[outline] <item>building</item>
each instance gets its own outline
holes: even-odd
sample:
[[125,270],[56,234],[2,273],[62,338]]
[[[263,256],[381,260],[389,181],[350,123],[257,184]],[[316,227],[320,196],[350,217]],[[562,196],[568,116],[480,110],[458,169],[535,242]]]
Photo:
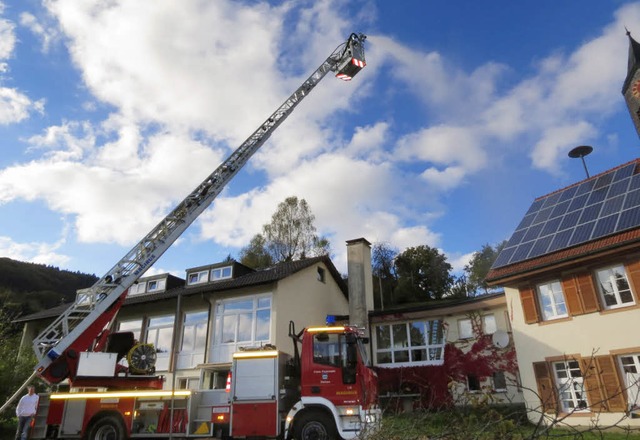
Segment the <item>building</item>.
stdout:
[[640,158],[534,200],[488,274],[489,284],[504,287],[526,404],[531,421],[551,423],[561,418],[564,424],[580,426],[640,425],[640,419],[634,418],[638,402],[638,374],[640,370],[640,345],[636,330],[640,319]]
[[462,406],[481,401],[492,404],[521,404],[523,400],[519,385],[519,379],[504,293],[500,292],[476,297],[431,301],[418,305],[371,312],[373,364],[377,367],[380,383],[382,403],[400,410],[447,407],[453,405]]
[[[299,331],[306,326],[325,323],[327,315],[344,315],[348,313],[347,286],[328,256],[278,264],[268,269],[256,271],[234,261],[230,261],[187,269],[185,280],[166,274],[141,278],[129,291],[128,295],[112,326],[114,331],[131,331],[139,342],[153,343],[157,351],[156,373],[166,377],[165,388],[224,388],[233,353],[243,347],[273,345],[285,353],[293,354],[293,342],[289,336],[291,320]],[[65,310],[66,306],[44,311],[16,320],[24,324],[23,349],[27,348],[36,335]]]

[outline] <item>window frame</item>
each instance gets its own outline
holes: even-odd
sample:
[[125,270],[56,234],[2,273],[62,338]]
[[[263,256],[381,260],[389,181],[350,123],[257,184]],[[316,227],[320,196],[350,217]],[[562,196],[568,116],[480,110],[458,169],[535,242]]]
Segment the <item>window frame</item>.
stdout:
[[[188,273],[187,280],[187,284],[189,285],[193,285],[202,284],[208,282],[209,273],[208,269],[203,271],[199,271],[193,272]],[[195,275],[197,278],[194,282],[192,279]]]
[[[273,318],[273,299],[271,294],[262,294],[243,297],[237,297],[220,300],[216,304],[214,320],[214,345],[219,346],[226,346],[239,345],[248,346],[260,343],[270,343],[272,337],[271,330],[271,326]],[[240,335],[241,315],[246,315],[251,313],[251,337],[247,340],[239,340]],[[268,311],[268,335],[264,338],[258,338],[258,333],[259,317],[264,311]],[[225,333],[225,317],[235,317],[234,330],[234,337],[233,341],[224,341],[223,337]],[[227,306],[236,303],[248,302],[252,301],[252,309],[225,310]],[[268,306],[260,304],[267,298],[269,302]]]
[[[580,368],[580,361],[577,359],[567,359],[565,360],[555,361],[551,362],[551,369],[555,385],[556,396],[562,413],[569,414],[590,412],[585,379]],[[564,372],[566,370],[566,377],[560,377],[558,368],[561,364]],[[573,408],[567,405],[567,401],[574,404]],[[576,371],[580,375],[573,375]],[[576,384],[580,388],[576,390]],[[581,399],[577,394],[581,393]]]
[[[540,316],[543,321],[551,321],[569,317],[567,299],[560,279],[556,279],[546,282],[537,284],[535,289],[536,295],[536,299],[540,308]],[[552,309],[553,314],[548,314],[545,305],[544,299],[548,299]],[[559,287],[559,293],[562,297],[563,302],[557,301],[557,295],[558,291],[554,290],[554,286]],[[559,312],[560,304],[564,308],[564,312]],[[549,288],[543,292],[543,287]]]
[[[163,354],[172,352],[172,348],[174,333],[175,319],[175,315],[171,314],[161,315],[149,317],[145,331],[145,342],[148,343],[153,344],[158,354],[162,353]],[[160,337],[166,330],[170,330],[169,341],[169,346],[164,350],[165,347],[160,347],[158,343]],[[155,334],[153,338],[150,337],[154,332]]]
[[[601,303],[604,310],[613,310],[621,308],[630,307],[636,305],[635,293],[633,289],[632,283],[626,268],[625,264],[617,264],[603,267],[594,270],[595,279],[597,286],[596,286]],[[617,278],[611,279],[610,276],[608,282],[609,282],[614,291],[613,296],[617,304],[609,305],[606,298],[600,275],[602,272],[609,271],[613,272],[614,270],[620,268],[623,270],[621,272],[624,276],[624,281],[626,282],[631,301],[623,302],[622,301],[621,295],[616,282]]]
[[232,278],[233,274],[233,268],[233,265],[223,266],[210,269],[210,276],[209,281],[217,281]]
[[[618,355],[617,359],[621,375],[621,382],[623,385],[627,395],[627,406],[629,411],[638,411],[640,408],[640,352],[636,353],[631,353]],[[623,358],[631,358],[632,362],[630,364],[624,362]],[[629,383],[629,374],[633,374],[637,377],[630,379],[634,381]],[[629,371],[632,366],[635,370],[635,372]]]
[[[415,320],[402,322],[377,324],[374,331],[376,344],[375,357],[375,365],[379,367],[392,367],[406,365],[441,365],[444,359],[444,349],[446,342],[446,331],[443,320],[435,319],[433,320]],[[413,327],[418,331],[423,339],[421,344],[414,343],[412,333]],[[388,335],[388,346],[381,347],[380,329]],[[425,359],[414,360],[420,353]],[[399,334],[402,327],[404,327],[404,336]],[[422,326],[421,330],[414,325]],[[396,341],[399,336],[400,340]]]

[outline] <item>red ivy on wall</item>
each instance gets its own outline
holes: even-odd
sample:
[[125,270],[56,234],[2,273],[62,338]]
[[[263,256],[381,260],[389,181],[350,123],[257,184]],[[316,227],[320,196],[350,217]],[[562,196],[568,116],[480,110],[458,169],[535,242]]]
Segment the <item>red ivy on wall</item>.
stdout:
[[[379,392],[381,397],[403,395],[415,398],[416,404],[425,409],[439,409],[453,406],[453,397],[450,391],[450,385],[455,382],[465,382],[468,375],[474,375],[481,381],[491,377],[494,372],[502,371],[506,373],[516,374],[518,370],[515,351],[512,344],[506,348],[498,348],[494,346],[490,335],[478,335],[467,351],[462,349],[467,347],[452,343],[445,344],[444,364],[440,366],[419,366],[386,368],[376,367],[379,384]],[[393,397],[389,403],[392,405]]]

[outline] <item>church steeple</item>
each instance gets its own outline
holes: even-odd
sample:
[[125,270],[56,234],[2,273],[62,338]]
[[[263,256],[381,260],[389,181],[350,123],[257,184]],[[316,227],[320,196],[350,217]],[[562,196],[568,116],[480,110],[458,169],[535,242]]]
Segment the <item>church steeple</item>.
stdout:
[[629,39],[628,64],[628,71],[622,89],[623,94],[633,122],[639,137],[640,135],[640,44],[632,38],[630,33],[627,29],[627,35]]

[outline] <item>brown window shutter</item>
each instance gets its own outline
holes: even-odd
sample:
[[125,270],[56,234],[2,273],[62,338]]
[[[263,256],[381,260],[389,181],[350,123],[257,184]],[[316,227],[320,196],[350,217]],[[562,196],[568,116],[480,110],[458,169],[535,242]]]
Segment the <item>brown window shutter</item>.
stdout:
[[630,282],[632,286],[632,289],[635,295],[636,302],[640,302],[640,259],[639,261],[635,261],[626,265],[627,272],[630,278]]
[[614,358],[608,355],[596,356],[595,360],[599,374],[604,398],[604,405],[609,412],[624,412],[627,408],[626,397],[623,391]]
[[584,383],[584,387],[587,395],[587,398],[591,411],[598,412],[606,411],[605,398],[603,395],[598,377],[598,370],[594,357],[585,359],[581,359],[580,362]]
[[563,278],[561,283],[567,306],[569,314],[573,316],[584,314],[582,304],[578,295],[578,290],[576,278],[574,276],[570,276],[566,278]]
[[550,370],[547,362],[533,362],[534,373],[538,389],[538,393],[544,413],[557,413],[557,393],[552,381]]
[[600,311],[600,305],[598,299],[598,295],[593,282],[593,277],[591,272],[584,272],[576,275],[576,280],[580,297],[582,299],[583,309],[583,313],[590,313]]
[[536,323],[540,320],[538,310],[536,298],[535,291],[531,286],[527,286],[520,289],[520,297],[522,305],[525,323],[529,324]]

